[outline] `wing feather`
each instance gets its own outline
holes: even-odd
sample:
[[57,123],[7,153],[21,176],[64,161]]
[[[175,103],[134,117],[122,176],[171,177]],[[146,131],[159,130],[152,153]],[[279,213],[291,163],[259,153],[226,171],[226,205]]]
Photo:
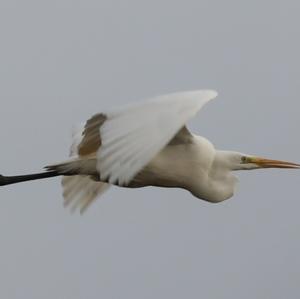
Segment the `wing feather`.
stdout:
[[78,154],[81,156],[88,155],[94,153],[98,150],[101,145],[101,138],[99,129],[106,119],[106,116],[103,114],[96,114],[87,121],[85,125],[84,129],[82,132],[82,139],[79,145],[78,146]]
[[88,176],[74,175],[76,176],[64,176],[62,180],[62,185],[64,192],[63,191],[64,201],[64,207],[71,206],[71,211],[73,211],[80,207],[80,212],[82,213],[94,202],[96,198],[103,194],[110,186],[110,185],[102,182],[98,182],[94,181]]
[[183,141],[190,134],[185,127],[185,123],[194,116],[203,106],[206,103],[217,96],[217,92],[210,90],[201,90],[177,93],[162,96],[140,103],[104,113],[106,118],[100,126],[101,145],[97,153],[97,169],[99,172],[101,180],[106,181],[112,184],[127,185],[140,170],[145,166],[176,136],[173,142]]
[[[90,176],[76,175],[72,176],[63,176],[62,181],[64,204],[66,206],[71,206],[72,212],[79,207],[82,214],[91,204],[94,200],[105,192],[110,186],[110,185],[103,182],[94,181]],[[88,120],[85,124],[81,124],[73,128],[72,140],[73,139],[70,151],[70,156],[73,157],[79,156],[82,160],[86,156],[97,152],[101,144],[101,138],[99,129],[105,120],[107,118],[102,114],[96,114]]]

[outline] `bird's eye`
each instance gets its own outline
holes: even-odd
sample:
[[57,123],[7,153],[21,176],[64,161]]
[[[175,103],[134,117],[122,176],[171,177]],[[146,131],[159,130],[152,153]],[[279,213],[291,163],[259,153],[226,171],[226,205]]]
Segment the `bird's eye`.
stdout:
[[241,163],[245,164],[246,162],[247,164],[247,157],[246,156],[242,156],[241,159]]

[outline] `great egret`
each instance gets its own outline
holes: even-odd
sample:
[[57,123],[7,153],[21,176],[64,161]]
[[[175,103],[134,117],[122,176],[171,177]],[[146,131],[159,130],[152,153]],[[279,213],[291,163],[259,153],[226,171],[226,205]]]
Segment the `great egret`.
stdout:
[[223,201],[231,197],[234,193],[237,179],[231,171],[264,168],[300,168],[300,164],[261,158],[236,152],[216,150],[211,142],[204,138],[190,133],[185,124],[190,119],[210,100],[217,96],[217,92],[210,90],[197,90],[170,94],[161,96],[142,102],[94,115],[73,134],[73,143],[71,147],[70,159],[63,162],[45,167],[47,172],[20,176],[0,177],[0,185],[4,185],[55,176],[63,175],[62,182],[65,205],[72,204],[73,209],[79,207],[82,212],[101,194],[111,185],[133,188],[148,186],[171,187],[185,188],[198,198],[215,203]]

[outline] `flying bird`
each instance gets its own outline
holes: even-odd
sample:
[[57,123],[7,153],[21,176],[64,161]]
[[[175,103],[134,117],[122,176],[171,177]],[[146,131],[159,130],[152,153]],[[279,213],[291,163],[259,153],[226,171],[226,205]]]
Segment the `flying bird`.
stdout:
[[191,192],[195,197],[214,203],[221,202],[233,196],[237,181],[233,171],[263,168],[300,168],[300,164],[268,159],[232,151],[216,150],[212,143],[204,137],[193,134],[186,127],[187,121],[194,117],[205,104],[217,96],[217,92],[212,90],[196,90],[163,95],[144,101],[110,110],[94,115],[74,132],[69,159],[60,163],[50,165],[45,167],[45,172],[18,176],[0,176],[0,185],[4,185],[56,176],[62,176],[62,183],[65,206],[71,205],[72,210],[78,208],[82,212],[100,195],[112,185],[130,188],[136,188],[148,186],[183,188]]

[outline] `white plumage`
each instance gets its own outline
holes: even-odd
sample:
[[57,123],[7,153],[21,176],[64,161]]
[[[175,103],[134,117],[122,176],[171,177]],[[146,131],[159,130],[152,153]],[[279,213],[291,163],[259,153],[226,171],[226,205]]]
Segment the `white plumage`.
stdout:
[[[87,208],[95,199],[106,191],[110,186],[110,184],[93,180],[90,176],[84,175],[74,175],[72,176],[63,176],[62,183],[64,202],[64,207],[70,206],[72,211],[75,211],[78,207],[82,214]],[[73,127],[72,134],[72,143],[70,149],[70,158],[77,160],[79,155],[78,148],[83,138],[85,123],[81,123]]]
[[205,103],[217,96],[216,91],[206,90],[194,91],[178,93],[162,96],[152,99],[140,104],[132,105],[117,111],[103,112],[108,118],[100,128],[100,133],[102,141],[102,145],[97,154],[97,168],[100,174],[101,180],[108,180],[112,185],[117,182],[121,185],[128,184],[135,175],[163,148],[167,145],[174,136],[185,124],[190,119],[202,108]]
[[[79,207],[82,213],[96,198],[107,190],[111,184],[115,184],[123,186],[129,184],[133,177],[157,155],[170,141],[174,136],[185,124],[190,119],[200,110],[205,103],[217,96],[217,92],[210,90],[193,91],[182,92],[161,96],[138,103],[133,104],[107,111],[103,111],[101,115],[105,115],[105,122],[99,127],[101,139],[101,146],[97,149],[95,162],[97,171],[99,172],[100,180],[109,183],[97,182],[85,175],[68,176],[64,176],[62,180],[63,191],[65,206],[71,205],[73,210]],[[78,171],[78,166],[73,161],[78,159],[83,163],[87,158],[85,157],[83,161],[78,152],[79,146],[83,140],[85,124],[81,124],[73,128],[73,141],[70,152],[72,158],[71,163],[65,164],[62,171],[67,172],[73,170]]]
[[216,150],[210,141],[203,137],[190,133],[186,127],[186,122],[193,117],[210,100],[216,97],[217,93],[212,90],[196,90],[165,95],[134,104],[103,112],[95,115],[74,130],[69,160],[45,167],[48,172],[28,175],[8,177],[0,176],[0,185],[4,185],[54,176],[63,175],[62,183],[65,205],[70,205],[73,210],[77,208],[82,212],[100,195],[112,185],[133,188],[149,186],[184,188],[197,197],[212,202],[219,202],[230,198],[234,193],[237,180],[231,171],[261,168],[300,168],[299,164],[282,161],[266,159],[230,151],[222,151]]

